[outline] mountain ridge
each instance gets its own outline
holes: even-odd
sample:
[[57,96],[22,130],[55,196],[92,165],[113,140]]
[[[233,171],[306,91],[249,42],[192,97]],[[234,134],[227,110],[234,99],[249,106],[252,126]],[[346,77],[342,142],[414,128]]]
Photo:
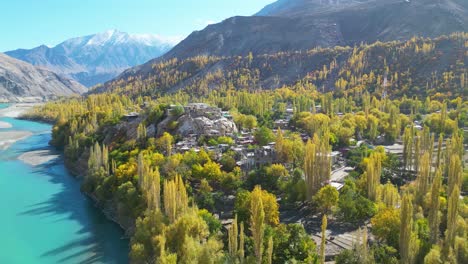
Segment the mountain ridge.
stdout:
[[54,98],[60,96],[67,96],[84,93],[87,89],[77,82],[66,77],[62,76],[42,67],[38,67],[19,60],[15,59],[0,52],[0,101],[11,101],[13,102],[20,101],[24,98],[35,98],[35,100],[40,100]]
[[[439,93],[449,96],[466,94],[466,78],[468,74],[464,65],[468,64],[468,57],[465,52],[468,33],[455,33],[448,36],[443,36],[433,39],[419,37],[406,41],[379,42],[351,47],[317,48],[306,51],[281,52],[273,54],[238,56],[201,56],[182,59],[177,58],[159,61],[126,71],[116,79],[94,89],[91,93],[117,92],[133,96],[145,95],[157,97],[182,91],[189,94],[208,95],[209,91],[216,90],[222,93],[229,89],[233,89],[253,91],[265,89],[276,89],[286,86],[290,87],[300,83],[315,87],[322,92],[337,91],[343,93],[349,90],[367,90],[371,92],[378,92],[386,75],[390,75],[389,80],[391,90],[387,94],[402,96],[435,96]],[[447,79],[448,83],[441,85]],[[448,80],[445,76],[452,76]]]
[[178,37],[166,38],[158,35],[144,34],[131,34],[115,30],[109,30],[104,32],[92,35],[68,39],[53,47],[49,47],[42,45],[32,49],[19,49],[6,52],[5,54],[37,66],[42,66],[60,74],[70,77],[89,87],[102,83],[115,77],[127,68],[141,64],[170,50],[178,41]]
[[150,61],[149,64],[160,61],[176,58],[182,59],[198,56],[244,56],[251,52],[257,55],[290,51],[307,50],[317,47],[352,46],[362,43],[372,43],[379,41],[407,40],[415,36],[428,37],[432,38],[457,32],[468,32],[468,1],[462,0],[354,0],[343,0],[334,2],[330,0],[280,0],[262,9],[257,15],[246,17],[239,16],[229,18],[219,23],[210,25],[200,31],[195,31],[164,55]]

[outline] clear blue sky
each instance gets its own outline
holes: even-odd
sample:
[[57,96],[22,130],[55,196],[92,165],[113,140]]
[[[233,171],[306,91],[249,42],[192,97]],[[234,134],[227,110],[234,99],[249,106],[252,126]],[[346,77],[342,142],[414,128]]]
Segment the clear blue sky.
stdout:
[[55,45],[69,38],[92,34],[110,29],[116,29],[130,33],[146,33],[159,34],[165,36],[186,36],[193,31],[204,28],[208,23],[219,22],[226,18],[237,15],[251,15],[275,0],[2,0],[0,19],[0,51],[6,51],[18,48],[31,48],[42,44]]

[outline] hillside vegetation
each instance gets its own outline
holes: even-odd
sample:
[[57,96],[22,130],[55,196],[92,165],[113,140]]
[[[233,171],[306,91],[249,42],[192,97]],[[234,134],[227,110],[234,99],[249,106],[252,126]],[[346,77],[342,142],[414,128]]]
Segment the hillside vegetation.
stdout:
[[404,95],[422,98],[429,96],[436,98],[452,98],[467,94],[468,33],[458,33],[433,39],[416,38],[403,42],[379,42],[369,45],[364,44],[356,47],[317,48],[304,52],[286,52],[269,55],[253,55],[228,57],[200,56],[184,59],[174,59],[158,62],[151,62],[134,69],[127,71],[116,79],[92,91],[93,93],[106,92],[115,92],[132,96],[143,95],[155,97],[180,91],[184,91],[198,95],[207,95],[212,90],[224,91],[232,89],[254,91],[279,88],[285,86],[299,88],[308,87],[321,92],[335,91],[335,96],[351,95],[359,96],[365,91],[380,97],[384,95],[396,98]]

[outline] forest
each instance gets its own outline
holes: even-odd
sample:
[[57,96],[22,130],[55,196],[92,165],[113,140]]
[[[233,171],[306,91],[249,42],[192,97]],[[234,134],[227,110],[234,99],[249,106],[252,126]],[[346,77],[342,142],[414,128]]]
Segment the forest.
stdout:
[[[130,238],[132,263],[322,263],[333,260],[337,263],[468,263],[468,201],[465,196],[468,189],[468,172],[465,168],[468,120],[467,77],[468,35],[461,33],[433,40],[415,38],[406,42],[379,43],[351,48],[318,49],[303,53],[290,53],[232,58],[197,57],[183,61],[171,60],[154,65],[151,72],[98,87],[86,97],[61,99],[35,108],[23,118],[54,122],[52,144],[65,152],[67,166],[82,179],[82,191],[91,197],[111,218],[122,226]],[[173,121],[166,131],[152,131],[169,115],[184,115],[184,106],[194,102],[207,104],[229,112],[239,132],[232,135],[198,137],[196,150],[178,151],[176,145],[186,139],[173,131],[181,124]],[[245,169],[239,162],[239,154],[234,150],[241,134],[251,135],[253,139],[245,148],[249,151],[259,151],[271,145],[275,153],[271,161]],[[329,230],[347,227],[355,231],[353,245],[334,254],[327,253],[334,242]],[[332,152],[341,152],[343,164],[352,169],[338,188],[331,185],[331,177],[336,167]],[[389,151],[387,146],[402,145],[401,156]],[[276,125],[278,120],[289,120],[283,128]],[[227,144],[227,149],[218,152],[214,147]]]

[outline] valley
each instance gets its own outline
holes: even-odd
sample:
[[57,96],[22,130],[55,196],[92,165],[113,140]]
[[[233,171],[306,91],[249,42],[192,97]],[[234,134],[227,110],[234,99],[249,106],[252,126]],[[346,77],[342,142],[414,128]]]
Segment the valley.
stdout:
[[[0,105],[0,184],[2,216],[0,230],[6,239],[0,257],[2,263],[37,263],[232,264],[315,263],[358,264],[468,263],[468,168],[468,27],[468,2],[464,0],[277,0],[260,9],[251,2],[239,0],[238,9],[209,0],[189,4],[180,2],[112,2],[112,9],[103,3],[82,3],[84,9],[65,3],[87,19],[57,27],[56,35],[69,36],[71,30],[101,32],[30,49],[16,49],[0,54],[0,102],[16,103],[12,106]],[[138,32],[162,32],[133,34],[101,28],[115,25]]]

